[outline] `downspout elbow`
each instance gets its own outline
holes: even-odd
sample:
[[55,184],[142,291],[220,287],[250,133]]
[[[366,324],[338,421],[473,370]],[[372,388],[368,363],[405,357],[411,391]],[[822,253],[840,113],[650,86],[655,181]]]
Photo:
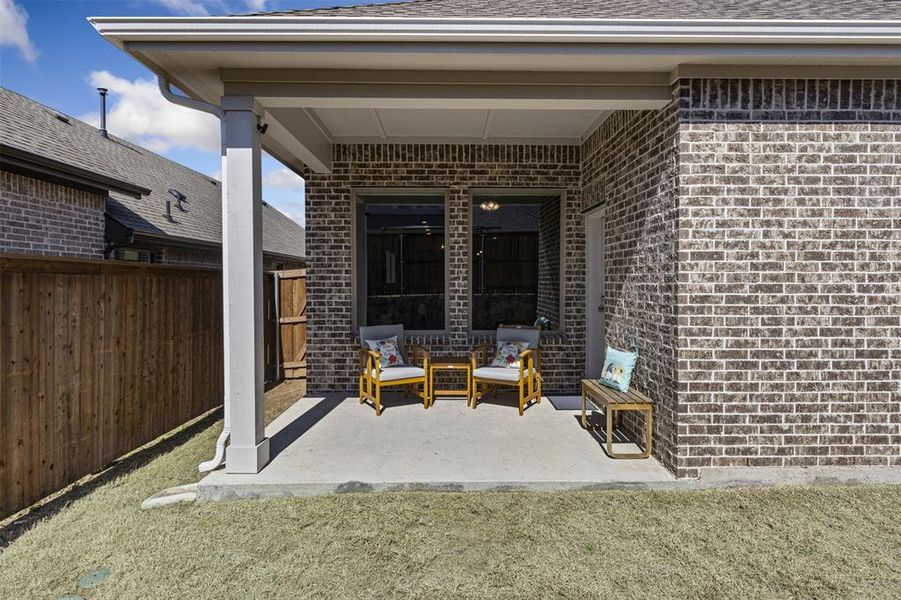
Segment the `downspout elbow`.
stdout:
[[221,119],[224,117],[224,112],[221,107],[199,100],[185,96],[182,96],[174,93],[171,88],[171,81],[166,77],[158,74],[158,83],[160,91],[164,98],[170,102],[177,105],[211,114]]

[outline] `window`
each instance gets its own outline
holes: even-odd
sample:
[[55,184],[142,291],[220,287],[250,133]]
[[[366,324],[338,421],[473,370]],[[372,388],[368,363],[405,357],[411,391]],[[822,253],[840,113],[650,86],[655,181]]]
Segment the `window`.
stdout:
[[118,248],[113,251],[112,257],[117,260],[151,263],[157,263],[162,262],[160,254],[149,250],[130,248]]
[[357,300],[358,322],[363,325],[403,323],[406,330],[445,330],[445,197],[439,194],[359,194],[357,208]]
[[521,195],[509,193],[492,194],[473,194],[472,209],[472,329],[477,330],[493,330],[500,324],[534,324],[538,318],[547,319],[549,329],[558,329],[560,325],[560,195]]

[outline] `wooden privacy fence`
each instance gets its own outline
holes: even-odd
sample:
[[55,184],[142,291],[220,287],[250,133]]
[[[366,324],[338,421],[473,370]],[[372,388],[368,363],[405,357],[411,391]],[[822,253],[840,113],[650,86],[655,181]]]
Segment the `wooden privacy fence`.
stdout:
[[279,356],[284,378],[306,378],[307,322],[306,309],[307,305],[306,288],[306,271],[302,269],[279,271],[274,273],[275,296],[277,300],[277,309]]
[[115,459],[220,404],[223,396],[221,275],[218,271],[120,262],[0,255],[0,484],[0,517],[6,516],[111,463]]

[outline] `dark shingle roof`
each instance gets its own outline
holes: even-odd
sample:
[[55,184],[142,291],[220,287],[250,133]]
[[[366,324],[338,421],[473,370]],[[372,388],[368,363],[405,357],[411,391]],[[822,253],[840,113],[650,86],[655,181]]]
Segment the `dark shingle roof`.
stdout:
[[901,19],[901,2],[893,0],[570,0],[559,2],[541,0],[411,0],[389,3],[282,11],[258,14],[297,16],[371,17],[544,18],[653,19],[737,19],[810,20],[880,20]]
[[[0,138],[4,145],[41,157],[150,189],[150,193],[139,198],[111,190],[106,210],[113,218],[137,232],[217,244],[221,244],[221,182],[115,136],[102,137],[98,129],[77,119],[69,117],[19,94],[0,87]],[[304,228],[265,203],[263,209],[264,251],[297,258],[305,256]],[[176,222],[172,223],[165,218],[166,200],[173,200],[168,189],[176,189],[187,196],[187,212],[181,212],[173,206],[172,214]]]

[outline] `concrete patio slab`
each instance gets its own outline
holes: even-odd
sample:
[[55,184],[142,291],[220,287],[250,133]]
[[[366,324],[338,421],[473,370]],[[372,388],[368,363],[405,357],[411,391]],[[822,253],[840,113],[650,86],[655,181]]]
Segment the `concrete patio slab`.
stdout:
[[[386,400],[383,415],[377,418],[372,407],[360,405],[354,397],[331,396],[300,399],[267,427],[273,458],[259,474],[228,474],[220,470],[204,478],[197,486],[198,500],[267,496],[298,496],[355,491],[400,490],[545,490],[678,487],[680,483],[656,460],[613,460],[605,454],[599,434],[582,430],[577,419],[578,411],[556,410],[547,399],[518,416],[512,397],[486,401],[473,410],[461,399],[440,399],[429,409],[395,395]],[[633,443],[614,444],[617,451],[638,451]]]
[[[657,489],[697,490],[711,488],[901,483],[901,468],[864,466],[838,467],[726,468],[703,470],[699,479],[676,479],[653,458],[638,460],[613,460],[604,453],[602,432],[585,432],[578,423],[579,411],[557,409],[547,400],[531,407],[519,418],[513,397],[485,401],[474,411],[461,399],[439,399],[428,411],[419,403],[394,395],[386,397],[384,414],[377,418],[372,407],[360,405],[356,398],[343,395],[300,399],[267,427],[273,459],[259,474],[226,474],[223,469],[212,473],[195,485],[166,490],[148,500],[150,506],[160,506],[185,499],[192,493],[198,502],[240,498],[320,495],[333,493],[413,490],[458,491]],[[635,444],[616,443],[615,451],[637,452]]]

